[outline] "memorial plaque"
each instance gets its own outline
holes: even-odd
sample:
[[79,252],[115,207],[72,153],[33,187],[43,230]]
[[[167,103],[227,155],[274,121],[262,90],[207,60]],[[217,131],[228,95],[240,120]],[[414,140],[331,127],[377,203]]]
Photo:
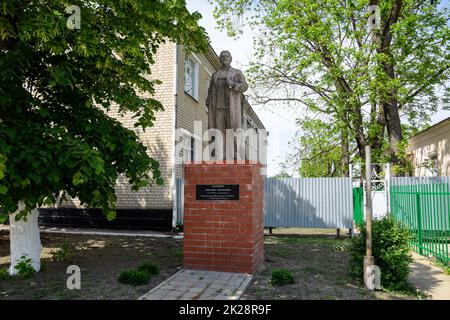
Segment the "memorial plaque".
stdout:
[[239,200],[239,185],[196,185],[196,200]]

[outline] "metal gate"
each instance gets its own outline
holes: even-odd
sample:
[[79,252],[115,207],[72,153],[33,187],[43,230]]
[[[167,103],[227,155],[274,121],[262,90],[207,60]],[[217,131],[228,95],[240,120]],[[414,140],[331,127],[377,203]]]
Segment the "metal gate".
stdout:
[[[373,218],[380,218],[388,214],[390,205],[389,198],[390,168],[390,164],[382,163],[375,163],[371,165],[372,169],[371,178],[372,201],[373,211]],[[363,171],[365,164],[358,163],[350,165],[350,176],[352,179],[352,184],[353,188],[363,188],[363,206],[364,218],[365,216],[365,205],[366,193],[365,182]]]

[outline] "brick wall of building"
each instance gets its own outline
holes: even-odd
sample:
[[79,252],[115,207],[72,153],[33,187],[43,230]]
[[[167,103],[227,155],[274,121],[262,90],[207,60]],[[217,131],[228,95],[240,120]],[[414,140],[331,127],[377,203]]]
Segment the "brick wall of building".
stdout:
[[[155,63],[152,67],[152,71],[151,78],[161,80],[163,84],[157,85],[154,98],[162,103],[165,109],[164,111],[155,113],[156,119],[153,127],[147,128],[145,132],[140,128],[135,128],[134,125],[137,119],[132,119],[132,115],[128,114],[124,116],[119,115],[116,108],[111,108],[109,115],[117,119],[127,128],[135,131],[139,137],[141,142],[148,148],[148,154],[159,162],[162,175],[165,182],[163,186],[153,186],[139,190],[138,192],[132,191],[128,183],[124,177],[118,179],[116,190],[118,209],[170,209],[173,207],[172,196],[172,177],[174,133],[174,111],[175,99],[174,82],[175,68],[174,64],[175,60],[175,44],[169,42],[161,45],[157,53]],[[80,202],[76,199],[72,199],[62,204],[62,207],[80,207]]]
[[116,190],[116,194],[118,198],[118,208],[165,209],[173,208],[172,195],[173,185],[172,178],[174,131],[173,127],[174,123],[174,107],[175,103],[174,80],[175,44],[169,42],[161,46],[157,53],[155,63],[152,67],[152,78],[161,80],[162,84],[157,86],[154,98],[162,103],[165,109],[164,111],[156,113],[156,121],[153,127],[147,129],[144,133],[141,128],[134,128],[135,119],[133,119],[129,116],[125,117],[121,117],[116,114],[113,115],[126,127],[135,131],[138,135],[141,141],[148,149],[148,154],[159,162],[162,175],[165,182],[163,186],[152,186],[141,190],[137,192],[132,191],[125,178],[119,179]]
[[[184,50],[182,46],[178,46],[178,61],[177,84],[178,91],[177,94],[177,123],[176,128],[181,128],[191,133],[194,133],[194,121],[202,121],[203,131],[207,130],[208,126],[208,115],[206,105],[206,101],[210,79],[212,74],[215,72],[215,69],[203,54],[187,54]],[[185,91],[185,71],[184,66],[186,58],[189,58],[198,64],[198,99],[196,99],[187,93]],[[177,165],[176,175],[178,179],[183,177],[183,165]]]

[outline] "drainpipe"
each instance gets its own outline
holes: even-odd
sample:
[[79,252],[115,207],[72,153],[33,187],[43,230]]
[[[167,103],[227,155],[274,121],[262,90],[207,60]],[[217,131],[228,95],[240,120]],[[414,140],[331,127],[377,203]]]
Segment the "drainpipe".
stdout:
[[177,87],[178,81],[178,44],[175,44],[175,51],[174,74],[174,111],[172,127],[173,128],[172,155],[172,192],[173,212],[172,227],[176,229],[177,217],[177,196],[176,173],[176,155],[175,140],[177,125],[177,103],[178,85]]

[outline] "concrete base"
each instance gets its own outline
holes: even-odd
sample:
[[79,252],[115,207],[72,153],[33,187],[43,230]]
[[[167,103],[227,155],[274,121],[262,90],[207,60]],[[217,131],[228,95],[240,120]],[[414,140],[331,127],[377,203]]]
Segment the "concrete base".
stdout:
[[367,289],[373,291],[374,289],[374,288],[370,280],[370,276],[367,270],[375,264],[375,260],[373,256],[364,256],[364,260],[363,264],[364,270],[364,283]]

